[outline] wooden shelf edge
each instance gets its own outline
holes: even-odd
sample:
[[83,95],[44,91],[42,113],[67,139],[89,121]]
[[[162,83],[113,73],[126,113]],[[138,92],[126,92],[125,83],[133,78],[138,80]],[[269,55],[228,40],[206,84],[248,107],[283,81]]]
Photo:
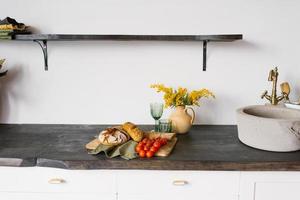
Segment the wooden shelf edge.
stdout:
[[68,34],[31,34],[29,35],[15,35],[14,40],[23,41],[45,40],[48,41],[69,41],[92,40],[112,40],[127,41],[134,40],[155,41],[203,41],[228,42],[236,40],[240,40],[244,38],[242,34],[234,34],[212,35],[100,35]]

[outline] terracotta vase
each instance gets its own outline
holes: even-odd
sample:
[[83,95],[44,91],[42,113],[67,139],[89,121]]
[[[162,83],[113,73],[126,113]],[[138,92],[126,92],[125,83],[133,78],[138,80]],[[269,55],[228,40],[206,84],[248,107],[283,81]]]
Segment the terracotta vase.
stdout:
[[[172,132],[175,132],[181,134],[187,133],[191,128],[193,124],[195,116],[195,114],[194,110],[190,107],[181,106],[177,106],[174,111],[170,116],[169,118],[172,122]],[[188,112],[188,110],[190,110],[192,115],[191,116]]]

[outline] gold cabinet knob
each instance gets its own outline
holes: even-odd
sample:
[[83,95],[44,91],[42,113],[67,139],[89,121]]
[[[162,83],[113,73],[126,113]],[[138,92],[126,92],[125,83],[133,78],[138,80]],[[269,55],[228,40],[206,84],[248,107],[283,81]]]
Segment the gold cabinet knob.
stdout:
[[173,183],[173,185],[178,186],[183,186],[188,184],[188,181],[184,180],[174,180]]
[[62,184],[67,182],[63,179],[61,178],[52,178],[47,182],[50,184]]

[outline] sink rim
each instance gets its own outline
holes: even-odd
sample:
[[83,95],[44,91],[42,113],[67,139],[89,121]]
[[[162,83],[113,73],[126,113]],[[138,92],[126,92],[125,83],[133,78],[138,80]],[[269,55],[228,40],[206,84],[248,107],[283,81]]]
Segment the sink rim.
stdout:
[[293,109],[284,107],[269,105],[251,105],[249,106],[248,106],[237,109],[237,113],[242,115],[246,115],[248,117],[252,117],[252,118],[268,120],[272,121],[276,120],[277,121],[285,121],[298,120],[298,118],[277,118],[267,117],[259,116],[247,113],[247,112],[244,111],[247,109],[251,109],[259,107],[264,108],[269,107],[278,110],[287,110],[295,113],[299,113],[299,122],[300,120],[300,110]]

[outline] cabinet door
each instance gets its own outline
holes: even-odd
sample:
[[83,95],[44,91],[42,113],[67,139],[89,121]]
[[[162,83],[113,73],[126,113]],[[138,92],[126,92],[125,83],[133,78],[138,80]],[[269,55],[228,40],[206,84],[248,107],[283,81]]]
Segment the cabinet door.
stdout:
[[175,200],[190,199],[196,199],[194,198],[209,200],[232,200],[238,198],[239,176],[239,172],[229,172],[207,171],[149,171],[144,170],[140,171],[121,171],[117,173],[118,195],[118,200],[154,200],[152,199],[160,200],[171,199]]
[[63,194],[43,193],[10,193],[0,192],[0,199],[7,200],[83,200],[87,199],[87,200],[91,199],[96,200],[116,200],[116,196],[114,195],[107,195],[87,194],[79,194],[73,195],[75,194]]
[[241,175],[240,199],[245,200],[300,200],[299,194],[300,182],[300,172],[242,172]]

